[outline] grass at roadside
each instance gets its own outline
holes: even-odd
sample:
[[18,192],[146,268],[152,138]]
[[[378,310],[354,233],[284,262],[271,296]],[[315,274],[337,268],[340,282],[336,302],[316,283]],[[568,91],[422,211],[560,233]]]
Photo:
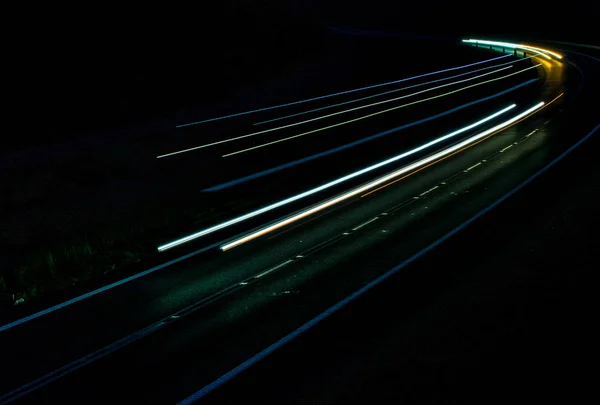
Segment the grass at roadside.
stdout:
[[158,130],[156,134],[147,132],[129,139],[114,137],[90,146],[68,148],[69,144],[55,146],[54,151],[43,149],[44,163],[27,161],[26,152],[14,159],[14,165],[0,174],[0,195],[7,200],[7,216],[0,218],[0,246],[7,252],[0,256],[0,304],[6,308],[48,297],[67,296],[73,291],[101,286],[109,280],[126,277],[136,268],[135,263],[141,261],[139,268],[148,264],[145,260],[156,256],[156,246],[162,243],[245,211],[248,206],[255,206],[259,197],[232,196],[216,197],[198,192],[199,187],[196,176],[210,174],[206,167],[190,165],[191,171],[179,163],[170,169],[154,164],[153,141],[168,143],[177,140],[171,133],[165,135]]
[[219,217],[215,209],[207,207],[199,212],[194,211],[190,205],[187,210],[171,210],[172,214],[159,217],[150,215],[140,215],[129,221],[114,222],[92,231],[75,232],[67,238],[49,241],[44,245],[26,246],[10,255],[14,266],[5,266],[0,274],[0,306],[5,308],[62,292],[80,284],[91,281],[96,285],[101,285],[107,276],[126,270],[129,265],[151,257],[157,253],[156,244],[164,235],[165,229],[186,229],[191,222],[200,226]]
[[[178,114],[191,106],[211,107],[215,100],[222,102],[236,89],[262,82],[297,65],[322,58],[325,49],[322,30],[309,21],[300,20],[277,2],[268,0],[260,4],[224,2],[213,25],[200,32],[196,22],[170,41],[146,40],[132,48],[115,32],[115,45],[100,58],[95,50],[89,62],[81,52],[55,52],[55,44],[50,48],[57,56],[33,63],[23,58],[7,58],[10,83],[6,83],[8,98],[15,97],[14,110],[8,113],[18,131],[6,139],[2,153],[7,153],[6,164],[0,171],[0,201],[4,215],[0,217],[0,314],[6,309],[72,289],[81,283],[99,284],[108,276],[124,272],[128,266],[156,254],[156,245],[171,234],[183,233],[242,208],[245,202],[229,204],[217,203],[197,195],[172,195],[170,187],[157,188],[148,178],[157,173],[144,155],[151,136],[131,139],[116,134],[87,141],[87,136],[99,131],[118,129]],[[202,36],[224,23],[239,40],[224,47],[217,36]],[[203,49],[201,57],[189,51],[200,43]],[[78,69],[70,69],[75,55]],[[23,96],[36,95],[24,102]],[[171,55],[180,51],[175,61]]]

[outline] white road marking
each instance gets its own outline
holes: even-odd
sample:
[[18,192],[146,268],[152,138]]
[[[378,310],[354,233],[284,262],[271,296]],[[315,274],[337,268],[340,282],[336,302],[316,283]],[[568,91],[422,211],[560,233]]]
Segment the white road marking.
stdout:
[[536,129],[534,130],[525,136],[527,138],[534,134],[534,133],[538,131],[538,129]]
[[288,259],[288,260],[264,272],[259,274],[254,277],[255,279],[260,278],[276,270],[289,264],[293,262],[293,260],[292,259]]
[[480,162],[470,167],[463,172],[467,172],[482,164],[482,162]]
[[380,217],[376,217],[372,219],[352,229],[354,231],[355,231],[373,222],[379,218]]
[[420,196],[423,196],[436,189],[440,187],[438,186],[436,186],[420,194]]

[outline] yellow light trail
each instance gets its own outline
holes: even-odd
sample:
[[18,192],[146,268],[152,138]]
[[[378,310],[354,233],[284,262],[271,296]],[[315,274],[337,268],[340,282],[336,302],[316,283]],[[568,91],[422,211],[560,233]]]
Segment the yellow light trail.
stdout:
[[565,93],[561,93],[561,94],[540,108],[539,110],[535,111],[510,125],[495,132],[455,152],[414,171],[404,176],[367,193],[361,195],[361,199],[367,196],[390,186],[397,182],[398,182],[442,161],[447,159],[484,141],[500,132],[504,131],[521,122],[525,120],[534,114],[539,112],[547,107],[553,103]]
[[538,52],[547,59],[551,59],[547,54],[551,55],[558,59],[563,59],[563,56],[555,52],[542,48],[532,46],[523,44],[518,44],[505,42],[495,41],[482,40],[472,39],[466,39],[461,42],[470,43],[474,43],[486,45],[498,46],[523,49]]
[[538,110],[544,105],[544,102],[539,102],[534,106],[506,121],[448,148],[398,170],[393,172],[367,184],[345,193],[297,214],[245,236],[220,246],[221,250],[225,251],[235,247],[313,214],[370,189],[378,186],[394,178],[402,175],[420,167],[439,160],[443,156],[449,155],[459,150],[464,149],[465,146],[487,137],[492,136],[490,134],[496,133],[500,130],[505,128]]
[[252,147],[240,150],[223,155],[222,157],[227,157],[239,154],[286,141],[330,129],[375,116],[402,108],[417,104],[434,99],[446,96],[478,86],[506,78],[540,66],[542,64],[538,64],[498,78],[488,80],[468,86],[439,95],[419,100],[377,112],[339,123],[298,134]]
[[477,127],[507,112],[516,107],[516,104],[512,104],[480,120],[410,150],[360,170],[350,173],[345,176],[331,181],[296,195],[247,213],[243,215],[213,226],[157,247],[159,251],[163,251],[217,231],[277,208],[332,187],[351,179],[410,156],[443,141],[454,137],[464,132]]

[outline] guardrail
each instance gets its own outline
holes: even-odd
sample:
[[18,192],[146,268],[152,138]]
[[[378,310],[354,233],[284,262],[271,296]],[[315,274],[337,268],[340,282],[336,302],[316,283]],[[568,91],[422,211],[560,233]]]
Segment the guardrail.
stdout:
[[512,53],[516,56],[519,56],[519,49],[523,57],[527,57],[527,52],[543,57],[549,60],[555,59],[562,60],[563,56],[555,52],[546,49],[524,44],[520,44],[496,41],[473,39],[463,39],[462,42],[471,44],[477,47],[482,46],[489,47],[490,50],[495,50],[504,52],[505,54],[507,49],[512,50],[508,53]]

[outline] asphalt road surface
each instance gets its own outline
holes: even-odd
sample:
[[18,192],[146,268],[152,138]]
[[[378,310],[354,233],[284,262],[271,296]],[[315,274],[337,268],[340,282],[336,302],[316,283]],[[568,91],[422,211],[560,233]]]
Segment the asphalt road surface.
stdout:
[[[223,253],[215,247],[165,268],[24,323],[0,331],[0,356],[10,367],[4,369],[0,389],[0,402],[45,403],[105,403],[111,401],[170,403],[181,401],[239,366],[311,320],[481,212],[534,175],[593,130],[597,124],[590,101],[597,87],[598,62],[586,55],[593,52],[563,45],[567,61],[544,61],[536,70],[542,83],[535,100],[530,92],[519,94],[520,112],[542,100],[548,105],[531,116],[469,148],[372,193],[362,194]],[[227,403],[233,396],[252,402],[347,403],[353,400],[366,402],[377,392],[414,400],[423,391],[443,397],[445,392],[432,389],[448,383],[452,364],[475,369],[475,364],[453,358],[443,360],[443,384],[432,375],[437,369],[421,356],[437,337],[459,340],[471,318],[465,315],[449,333],[445,328],[453,310],[474,293],[482,294],[500,275],[496,272],[478,277],[476,272],[489,257],[478,246],[488,246],[494,252],[519,245],[522,222],[535,215],[536,207],[544,201],[527,186],[507,201],[444,243],[278,350],[223,385],[216,384],[204,400]],[[557,166],[542,176],[563,199],[561,188],[570,185]],[[290,208],[288,213],[342,192],[337,188],[327,195]],[[283,154],[282,162],[293,159],[295,151],[282,145],[275,148]],[[247,226],[256,226],[282,216],[278,214]],[[492,296],[500,297],[509,287],[494,289]],[[225,234],[207,240],[211,243],[234,235]],[[453,131],[459,122],[448,121],[444,126]],[[478,353],[483,353],[494,341],[486,341]],[[495,101],[494,108],[487,104],[487,113],[507,100]],[[282,195],[306,184],[295,185],[283,190]],[[480,336],[492,335],[495,330],[490,327]],[[379,148],[391,148],[394,144],[381,142]],[[346,187],[356,187],[368,179],[362,179]],[[471,374],[455,374],[457,380]],[[396,369],[387,363],[402,363]],[[466,389],[449,392],[464,394]],[[387,365],[375,372],[378,364]],[[376,385],[385,379],[385,387]]]

